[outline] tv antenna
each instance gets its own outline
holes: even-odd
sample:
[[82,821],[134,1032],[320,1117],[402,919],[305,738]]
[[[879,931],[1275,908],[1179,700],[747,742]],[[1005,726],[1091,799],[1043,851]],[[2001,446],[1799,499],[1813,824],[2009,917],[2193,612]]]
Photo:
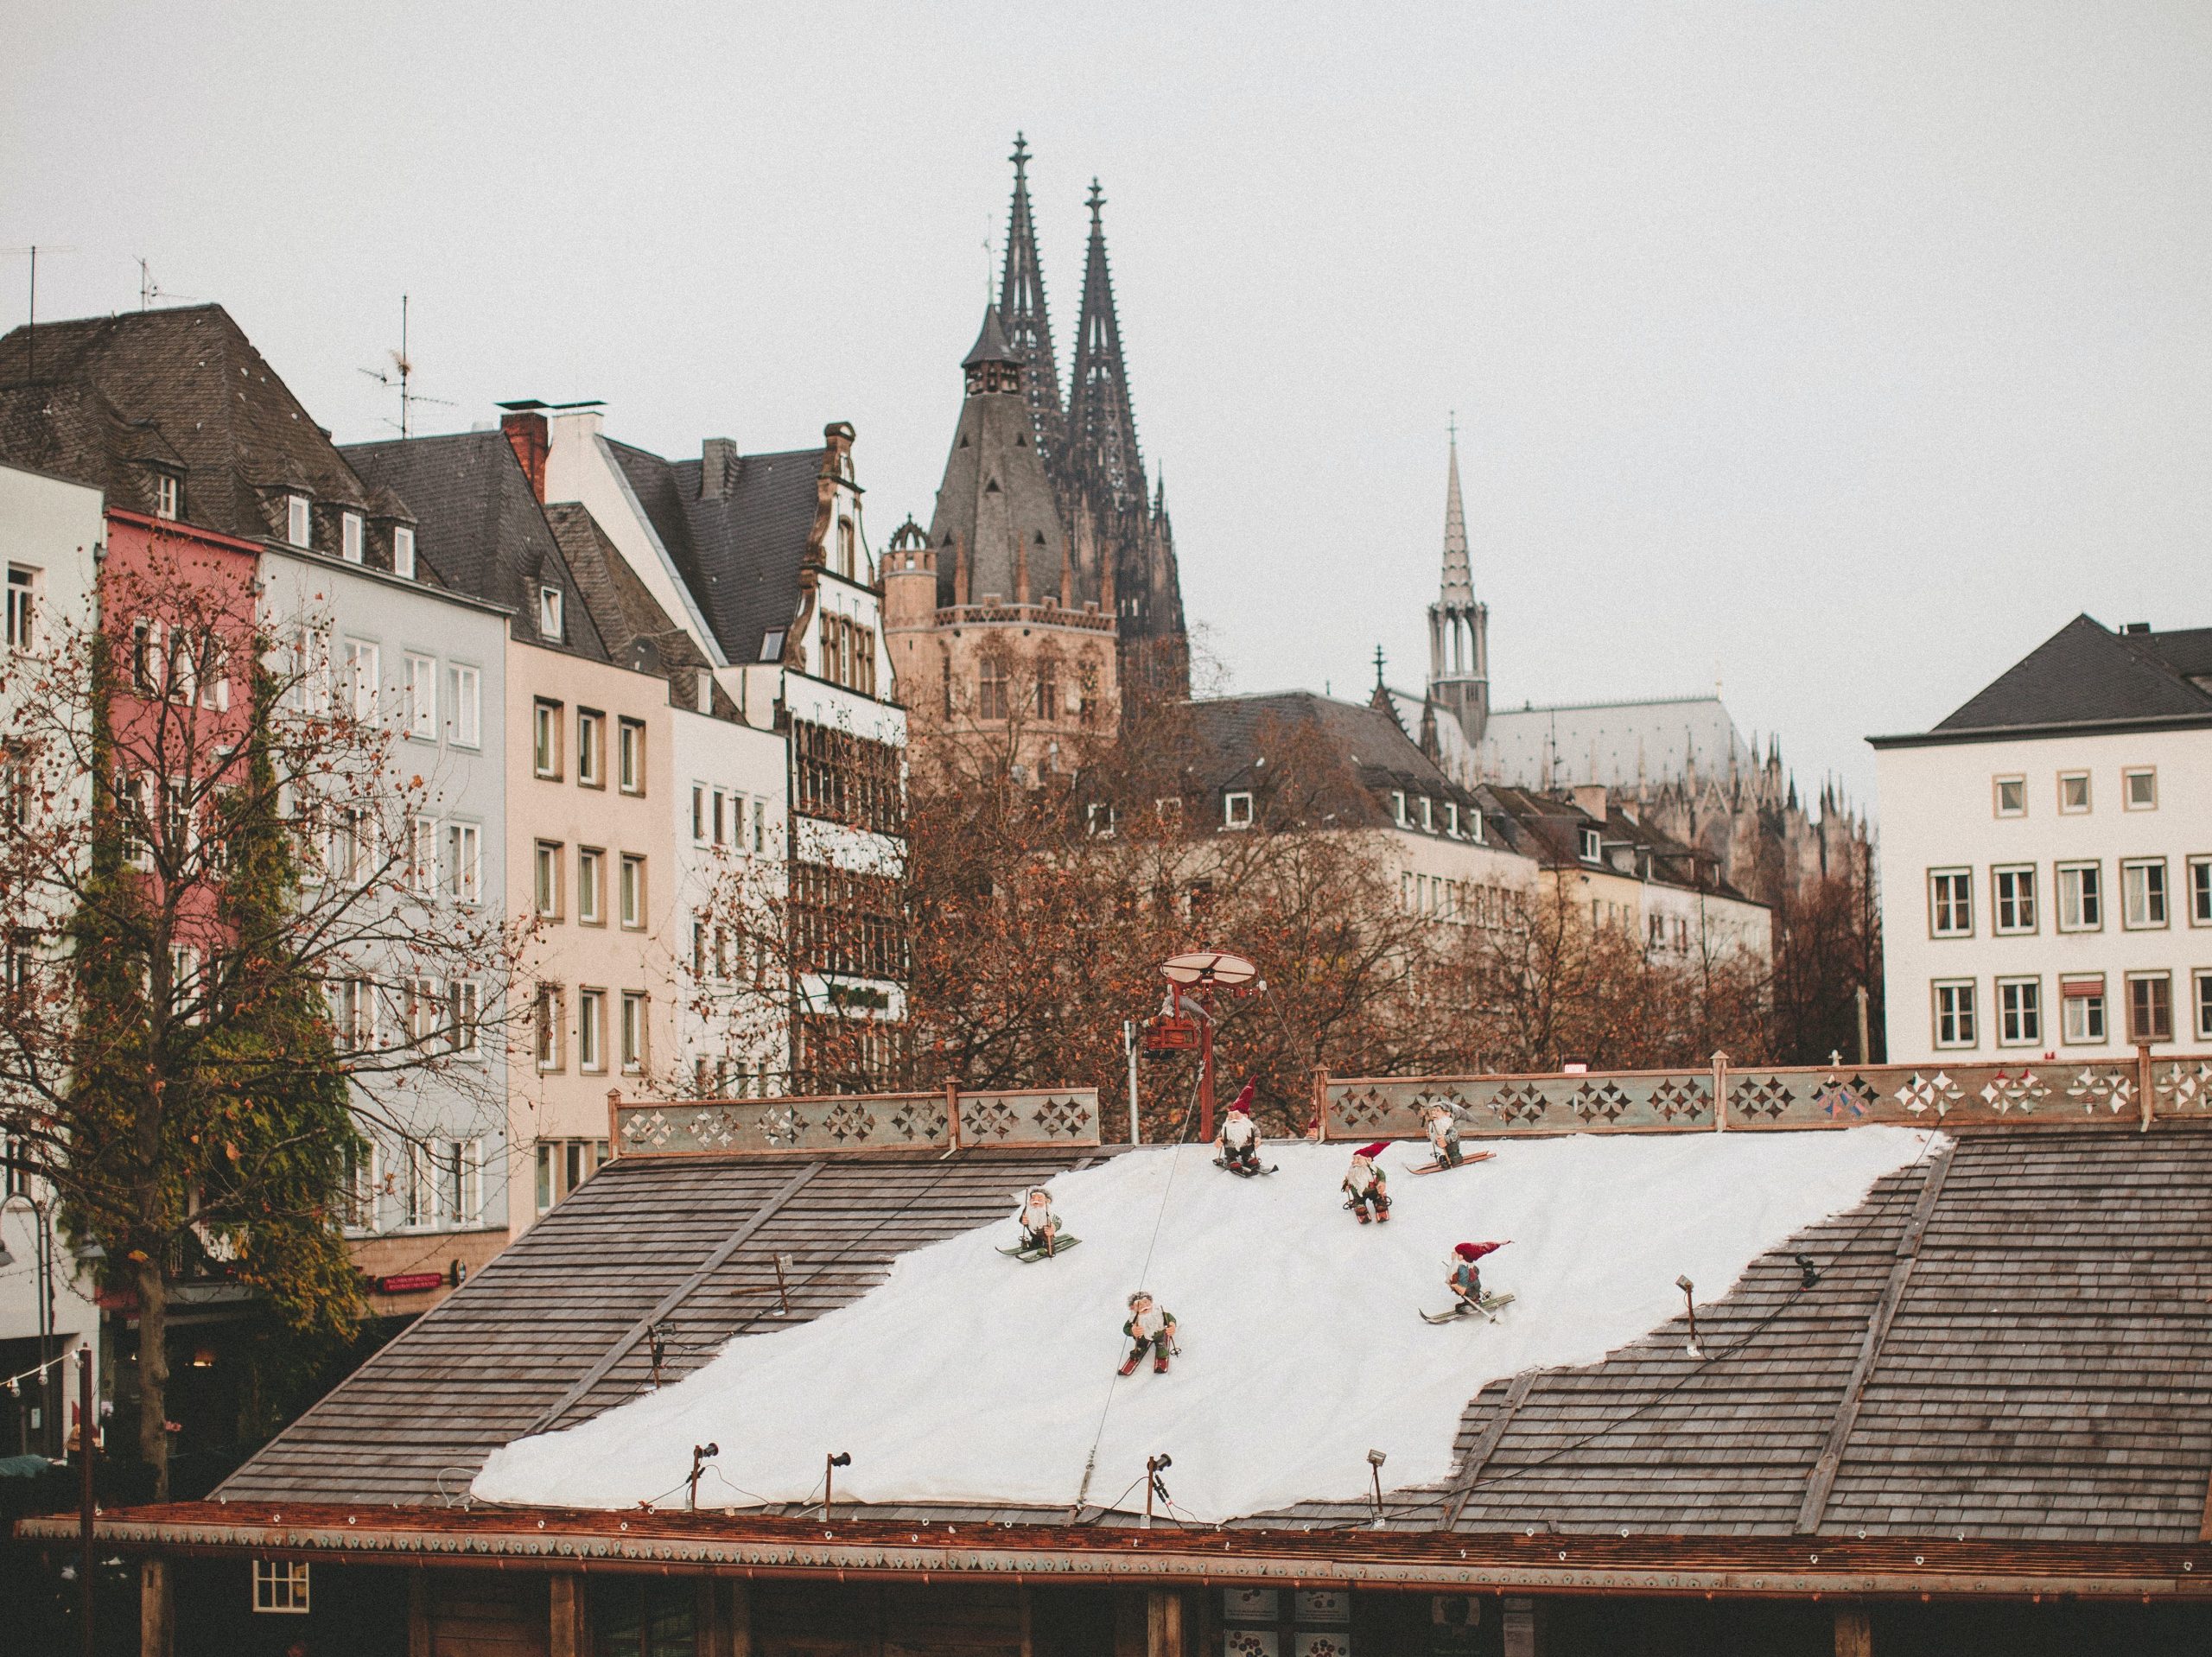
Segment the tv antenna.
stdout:
[[414,366],[408,351],[409,295],[402,294],[402,341],[399,348],[388,352],[391,365],[385,369],[360,369],[361,372],[388,388],[396,388],[399,393],[400,417],[396,423],[403,441],[411,436],[413,406],[418,403],[457,406],[452,400],[423,395],[410,390]]
[[158,301],[174,301],[196,303],[196,296],[175,293],[163,288],[151,270],[149,261],[142,255],[135,258],[141,272],[141,312],[150,309],[153,303]]
[[[0,253],[13,256],[28,255],[29,262],[29,322],[31,332],[26,337],[26,378],[35,378],[36,268],[41,247],[39,244],[0,250]],[[74,245],[45,244],[42,250],[49,255],[76,251]]]

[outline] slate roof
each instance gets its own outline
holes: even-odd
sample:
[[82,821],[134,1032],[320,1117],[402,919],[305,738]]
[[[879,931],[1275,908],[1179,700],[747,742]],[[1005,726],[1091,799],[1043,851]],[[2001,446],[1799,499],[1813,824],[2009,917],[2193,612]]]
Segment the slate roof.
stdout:
[[1309,742],[1344,766],[1363,791],[1364,821],[1379,824],[1388,817],[1376,794],[1397,790],[1476,807],[1476,796],[1447,778],[1389,714],[1370,704],[1347,703],[1305,690],[1197,700],[1188,705],[1193,726],[1193,780],[1205,790],[1265,784],[1265,767],[1257,763],[1276,749],[1270,763],[1281,764],[1283,750]]
[[[0,457],[99,487],[117,508],[151,513],[161,467],[183,472],[181,521],[242,538],[264,539],[283,530],[282,493],[303,491],[321,508],[351,507],[368,517],[406,517],[403,504],[370,490],[222,307],[212,304],[49,323],[16,328],[0,339]],[[335,521],[319,510],[315,546],[334,551]]]
[[611,453],[730,663],[759,662],[765,635],[786,630],[799,608],[800,573],[817,511],[817,486],[824,460],[823,448],[739,456],[719,495],[702,498],[702,462],[697,459],[672,462],[641,448],[607,440]]
[[543,510],[576,586],[612,657],[650,671],[708,667],[707,657],[688,630],[676,625],[605,534],[587,507],[578,503],[549,503]]
[[[2194,1542],[2204,1520],[2212,1443],[2212,1130],[2179,1123],[2152,1129],[1971,1129],[1953,1146],[1879,1182],[1861,1206],[1810,1228],[1755,1262],[1731,1295],[1698,1315],[1706,1362],[1690,1360],[1681,1319],[1586,1368],[1535,1372],[1484,1387],[1462,1420],[1456,1475],[1440,1488],[1391,1495],[1390,1529],[1778,1538],[1793,1534],[2146,1544]],[[544,1420],[570,1421],[629,1398],[649,1380],[643,1326],[657,1315],[671,1329],[665,1374],[688,1374],[740,1329],[771,1327],[775,1254],[793,1255],[793,1317],[814,1317],[880,1282],[895,1254],[1004,1216],[1008,1189],[1074,1165],[1078,1156],[969,1152],[952,1159],[766,1156],[617,1159],[234,1474],[218,1494],[231,1501],[438,1503],[461,1491],[491,1448]],[[1058,1521],[1064,1510],[880,1507],[850,1516]],[[1242,1527],[1363,1525],[1365,1504],[1306,1503]],[[1818,1281],[1804,1287],[1798,1254],[1814,1261]]]
[[[407,500],[416,514],[417,565],[439,584],[511,609],[511,633],[518,639],[598,660],[613,659],[583,593],[507,436],[495,430],[346,446],[342,453],[365,481]],[[540,632],[537,590],[543,584],[562,590],[564,638],[548,638]]]
[[[932,509],[928,537],[937,554],[939,605],[957,602],[958,568],[963,556],[969,568],[966,601],[1014,603],[1020,594],[1020,568],[1026,559],[1031,602],[1060,596],[1062,567],[1072,553],[1039,442],[1027,394],[1018,380],[969,379]],[[995,308],[987,309],[979,337],[963,367],[1022,360],[1007,343]],[[1102,575],[1094,562],[1079,562],[1069,598],[1076,606],[1103,601]]]
[[[2212,692],[2190,681],[2190,672],[2212,672],[2205,632],[2115,633],[2084,613],[2078,616],[1934,727],[1928,735],[1937,739],[2029,730],[2154,723],[2212,722]],[[1876,747],[1908,745],[1923,738],[1872,738]]]

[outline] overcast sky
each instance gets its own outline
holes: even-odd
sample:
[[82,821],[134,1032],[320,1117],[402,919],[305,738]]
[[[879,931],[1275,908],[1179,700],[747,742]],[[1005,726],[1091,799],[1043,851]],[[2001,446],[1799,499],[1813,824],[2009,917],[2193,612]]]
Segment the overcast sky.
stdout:
[[[424,429],[467,429],[507,397],[605,398],[610,434],[675,454],[724,435],[749,450],[804,446],[833,418],[854,422],[875,546],[910,512],[927,521],[1007,206],[1012,134],[1027,130],[1050,296],[1065,363],[1081,289],[1085,186],[1100,177],[1145,459],[1166,475],[1188,604],[1236,689],[1367,688],[1378,642],[1399,684],[1419,686],[1440,556],[1447,415],[1457,409],[1477,589],[1489,605],[1496,703],[1695,694],[1716,681],[1745,733],[1777,731],[1802,784],[1834,771],[1864,801],[1873,779],[1863,735],[1930,724],[2075,613],[2167,626],[2212,624],[2205,530],[2212,502],[2212,6],[2140,3],[1251,6],[99,5],[8,3],[0,67],[0,246],[64,245],[38,270],[42,316],[135,308],[143,255],[164,294],[221,301],[341,441],[385,435],[397,401],[358,371],[384,361],[408,292]],[[23,317],[28,260],[0,263],[0,316]]]

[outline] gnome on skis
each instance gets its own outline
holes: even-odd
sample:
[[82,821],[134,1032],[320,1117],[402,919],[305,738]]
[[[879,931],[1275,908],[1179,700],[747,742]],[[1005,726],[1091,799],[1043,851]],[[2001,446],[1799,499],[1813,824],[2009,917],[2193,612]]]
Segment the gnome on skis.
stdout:
[[1262,1171],[1258,1159],[1259,1134],[1252,1114],[1256,1082],[1249,1079],[1230,1106],[1217,1138],[1222,1165],[1239,1173],[1257,1174]]
[[1463,1241],[1455,1246],[1450,1262],[1449,1286],[1458,1300],[1460,1311],[1479,1311],[1483,1294],[1478,1262],[1482,1259],[1506,1244],[1503,1241]]
[[1432,1101],[1423,1111],[1424,1128],[1439,1168],[1458,1167],[1464,1162],[1464,1155],[1457,1120],[1450,1107],[1440,1101]]
[[1341,1184],[1347,1196],[1346,1207],[1356,1213],[1361,1224],[1370,1223],[1370,1220],[1387,1222],[1390,1206],[1385,1174],[1377,1160],[1388,1147],[1389,1141],[1378,1141],[1363,1146],[1354,1152],[1349,1171]]
[[1021,1229],[1021,1248],[1024,1252],[1039,1251],[1049,1257],[1054,1253],[1061,1227],[1058,1217],[1052,1209],[1049,1194],[1043,1186],[1030,1187],[1023,1198],[1018,1218]]
[[1152,1352],[1154,1374],[1168,1373],[1170,1354],[1173,1351],[1176,1321],[1173,1314],[1157,1305],[1150,1293],[1141,1289],[1129,1296],[1128,1304],[1130,1315],[1123,1327],[1123,1333],[1132,1340],[1133,1348],[1119,1368],[1119,1374],[1126,1377],[1135,1372],[1148,1349]]

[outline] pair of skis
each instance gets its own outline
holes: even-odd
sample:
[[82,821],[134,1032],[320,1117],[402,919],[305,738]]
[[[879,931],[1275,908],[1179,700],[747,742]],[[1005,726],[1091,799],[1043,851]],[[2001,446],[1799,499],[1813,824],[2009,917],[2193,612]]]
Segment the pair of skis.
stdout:
[[1431,1324],[1448,1324],[1470,1316],[1480,1315],[1493,1324],[1499,1322],[1498,1313],[1516,1300],[1516,1295],[1508,1292],[1485,1294],[1474,1303],[1463,1302],[1452,1310],[1439,1313],[1421,1312],[1423,1320]]
[[1264,1166],[1247,1166],[1217,1156],[1213,1160],[1214,1165],[1247,1178],[1274,1173],[1279,1170],[1279,1165],[1268,1165]]
[[1459,1164],[1450,1164],[1440,1160],[1412,1168],[1409,1171],[1416,1175],[1432,1173],[1452,1167],[1471,1165],[1494,1158],[1495,1152],[1487,1151],[1464,1155]]
[[1026,1264],[1033,1263],[1064,1254],[1078,1244],[1081,1240],[1071,1234],[1062,1234],[1057,1237],[1049,1251],[1042,1246],[1019,1246],[1013,1248],[999,1248],[996,1251]]

